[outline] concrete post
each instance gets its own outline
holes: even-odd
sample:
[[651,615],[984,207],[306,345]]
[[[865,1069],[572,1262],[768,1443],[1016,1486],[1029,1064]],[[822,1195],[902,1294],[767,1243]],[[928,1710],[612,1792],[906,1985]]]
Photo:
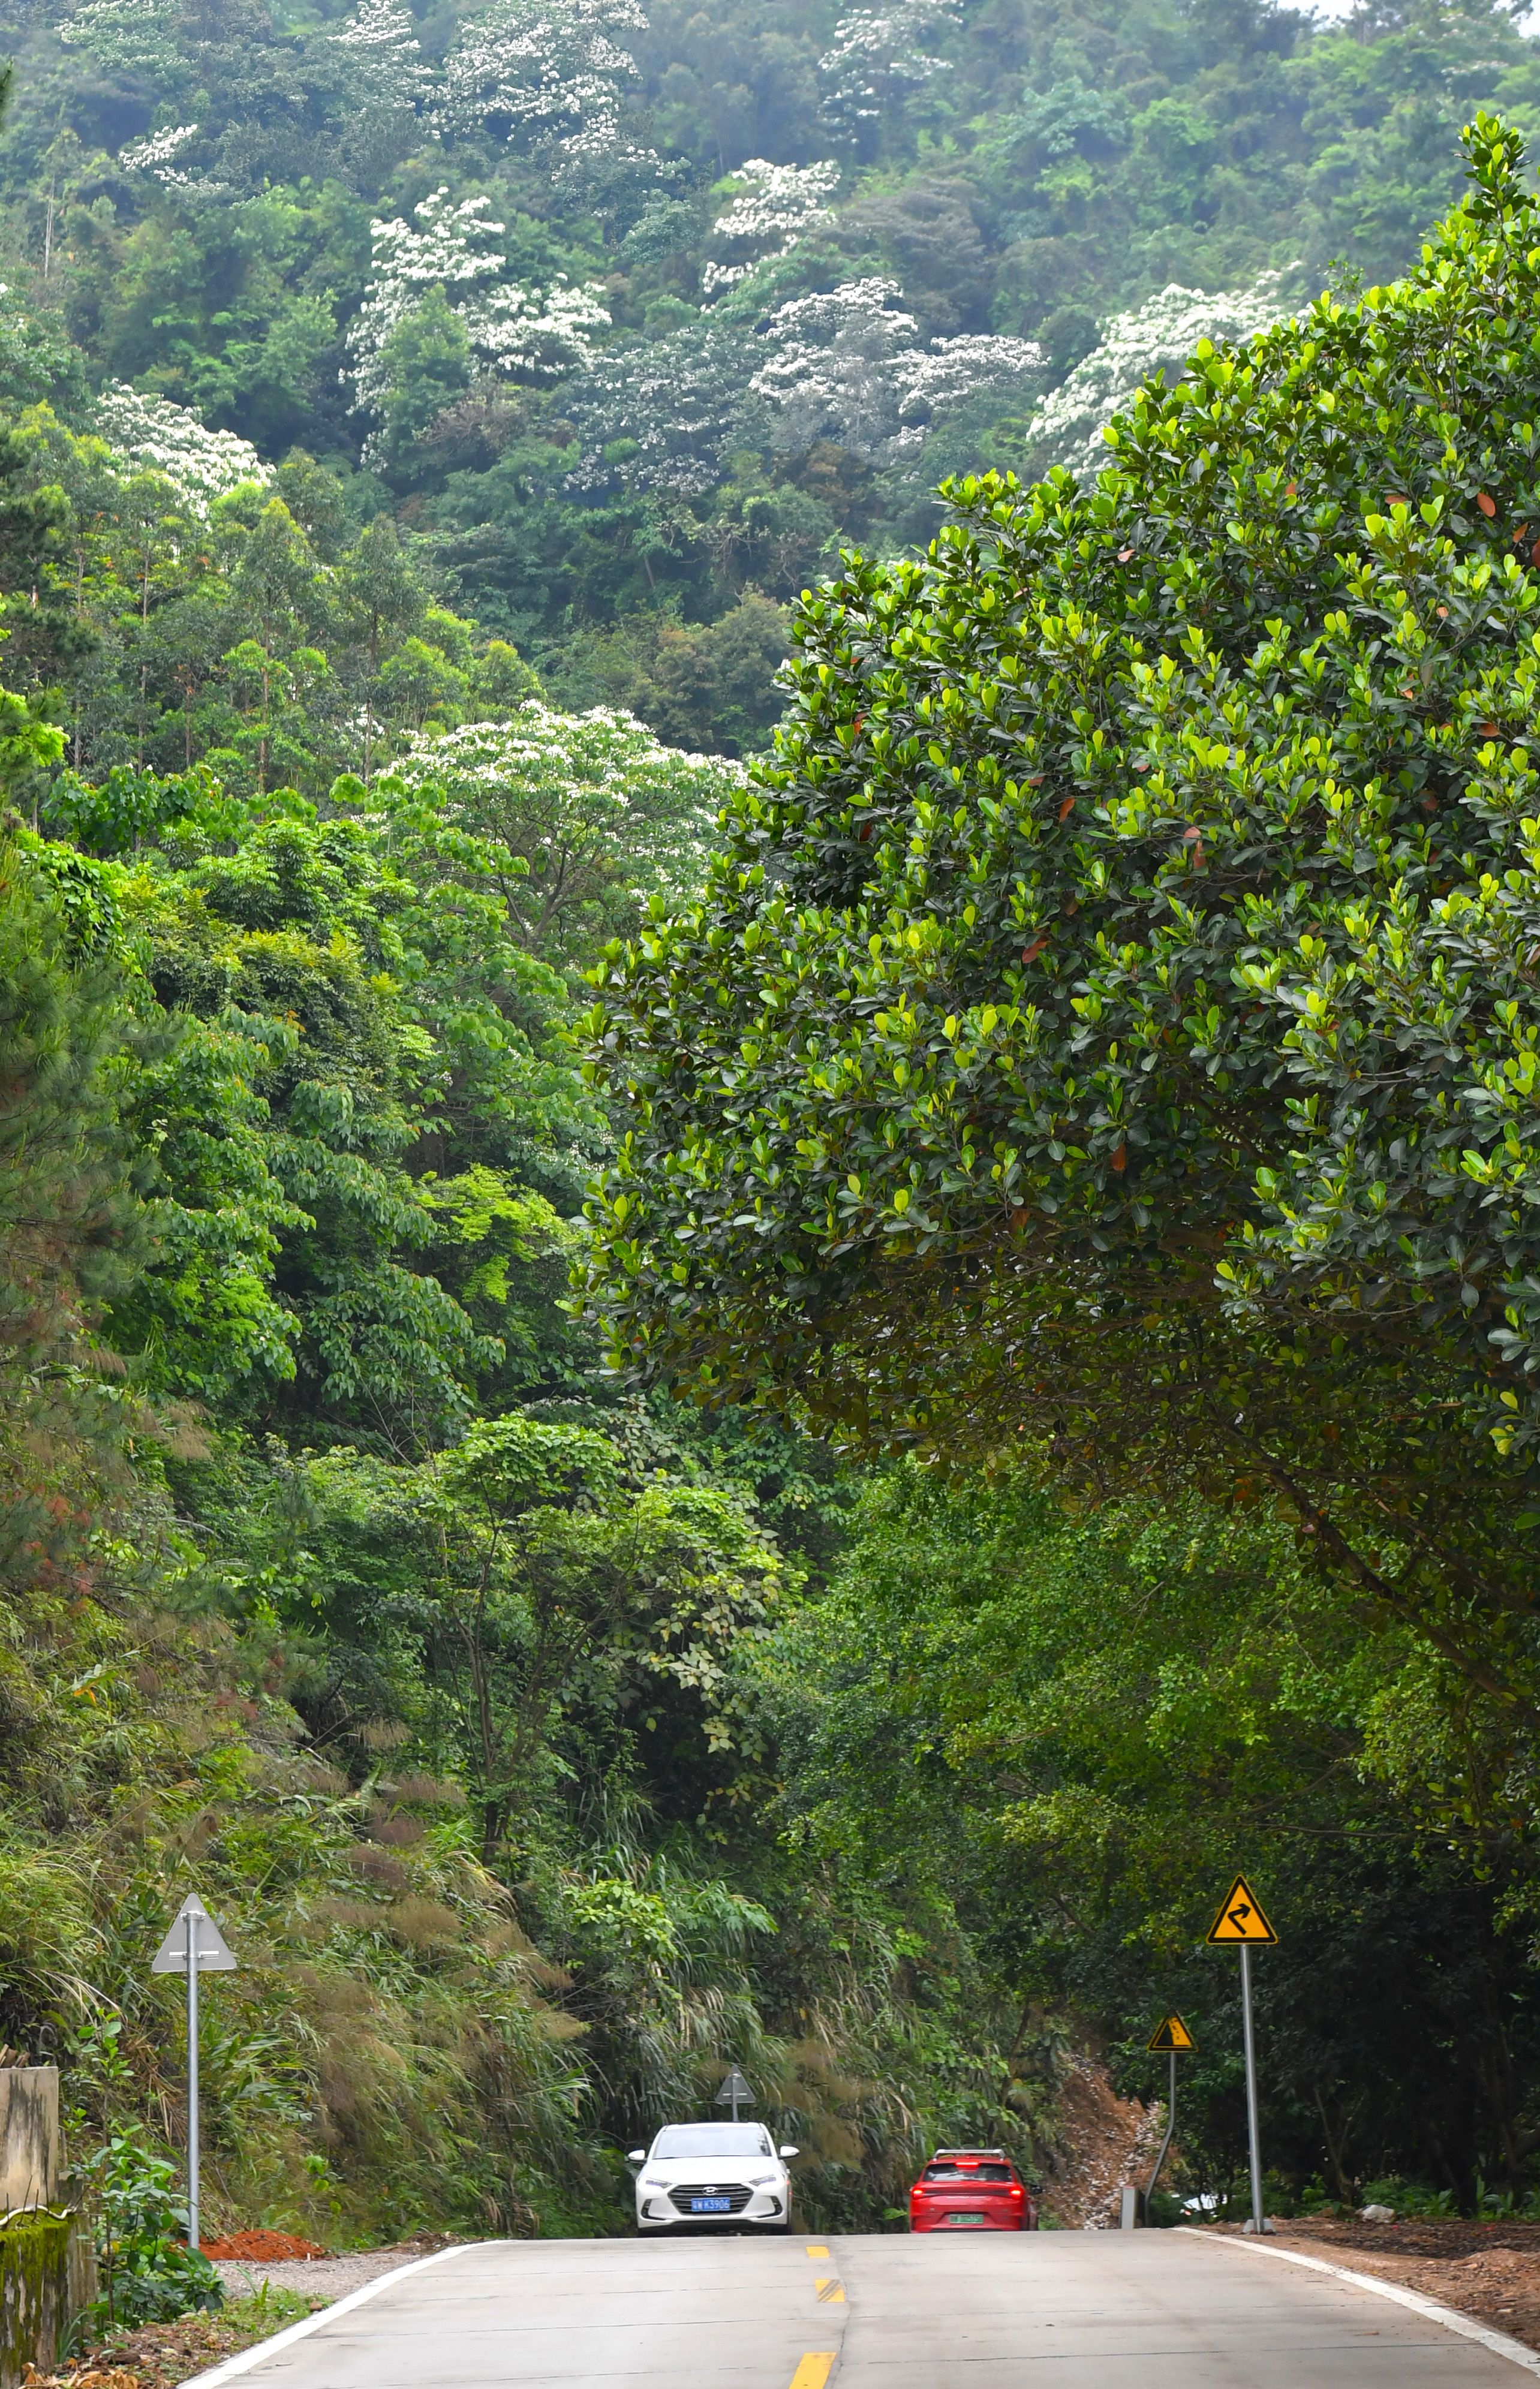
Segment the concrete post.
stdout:
[[56,2204],[58,2196],[60,2165],[59,2077],[56,2065],[0,2067],[0,2215]]

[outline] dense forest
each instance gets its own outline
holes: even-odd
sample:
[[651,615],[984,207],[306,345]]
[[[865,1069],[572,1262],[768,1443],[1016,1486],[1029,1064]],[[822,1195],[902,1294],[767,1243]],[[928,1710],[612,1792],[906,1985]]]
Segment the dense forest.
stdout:
[[[841,537],[889,551],[930,537],[942,477],[984,462],[1033,469],[1094,448],[1108,400],[1211,333],[1257,330],[1336,273],[1374,282],[1402,269],[1458,187],[1457,127],[1482,104],[1524,127],[1540,100],[1536,50],[1500,8],[1369,9],[1343,29],[1262,5],[918,5],[850,11],[789,0],[703,15],[607,1],[276,14],[257,0],[183,10],[174,0],[92,0],[0,18],[17,82],[0,173],[0,397],[20,415],[6,485],[58,490],[71,515],[57,570],[97,644],[74,692],[75,761],[244,770],[319,796],[340,768],[370,773],[376,716],[393,732],[478,718],[526,684],[510,645],[562,709],[622,705],[673,744],[738,754],[766,743],[789,602],[833,562]],[[283,499],[286,520],[216,508],[193,542],[182,524],[246,475]],[[248,723],[299,710],[308,735],[252,758]],[[30,588],[24,557],[9,556],[6,585]]]
[[[1204,339],[1296,341],[1302,307],[1363,325],[1466,185],[1458,128],[1487,106],[1522,133],[1540,114],[1540,49],[1501,8],[1369,7],[1341,27],[1250,1],[901,0],[886,12],[766,0],[702,15],[616,0],[283,11],[252,0],[12,1],[0,37],[14,64],[0,142],[0,2036],[60,2051],[81,2163],[122,2190],[181,2140],[176,2002],[147,1966],[184,1890],[198,1887],[242,1961],[207,2001],[209,2223],[275,2222],[336,2243],[418,2226],[520,2232],[623,2229],[626,2147],[742,2064],[801,2162],[808,2221],[881,2229],[934,2140],[1001,2140],[1052,2191],[1060,2088],[1087,2051],[1149,2093],[1149,2023],[1179,2004],[1200,2035],[1183,2153],[1188,2186],[1229,2184],[1244,2148],[1233,1970],[1200,1948],[1212,1901],[1241,1862],[1264,1884],[1284,1939],[1260,1970],[1268,2155],[1278,2198],[1522,2202],[1540,2181],[1533,1763],[1521,1569],[1495,1608],[1458,1574],[1426,1602],[1351,1596],[1277,1480],[1146,1450],[1134,1358],[1018,1423],[982,1355],[971,1420],[895,1434],[740,1368],[687,1388],[631,1319],[616,1366],[594,1250],[626,1244],[624,1156],[642,1097],[591,1009],[730,866],[791,870],[802,834],[783,790],[856,752],[866,699],[807,731],[853,652],[816,595],[853,540],[891,617],[911,554],[963,535],[938,483],[992,466],[1091,488],[1112,408]],[[828,848],[839,903],[902,850],[879,797]],[[651,1010],[682,1055],[712,1044],[671,990]],[[1191,1199],[1233,1222],[1235,1189],[1208,1179]],[[1301,1370],[1361,1364],[1300,1335]],[[1099,1432],[1141,1465],[1087,1462]]]

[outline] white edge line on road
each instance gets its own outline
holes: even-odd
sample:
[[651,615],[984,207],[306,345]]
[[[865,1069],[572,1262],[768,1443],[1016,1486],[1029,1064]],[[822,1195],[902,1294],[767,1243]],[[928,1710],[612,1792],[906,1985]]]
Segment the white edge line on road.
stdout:
[[1259,2253],[1333,2276],[1359,2289],[1392,2300],[1477,2343],[1534,2375],[1540,2376],[1540,2355],[1510,2336],[1493,2330],[1471,2318],[1399,2284],[1329,2263],[1300,2252],[1272,2246],[1266,2238],[1215,2235],[1189,2227],[1175,2227],[1184,2234],[1247,2253]]
[[185,2382],[182,2389],[214,2389],[256,2367],[276,2353],[310,2335],[412,2274],[488,2242],[470,2242],[456,2244],[393,2268],[325,2307]]

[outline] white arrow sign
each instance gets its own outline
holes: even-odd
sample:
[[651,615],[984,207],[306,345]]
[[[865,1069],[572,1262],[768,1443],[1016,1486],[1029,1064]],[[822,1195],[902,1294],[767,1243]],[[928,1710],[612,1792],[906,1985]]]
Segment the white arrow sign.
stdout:
[[187,1897],[153,1960],[151,1972],[155,1974],[186,1973],[187,1969],[188,1918],[197,1917],[196,1946],[198,1971],[235,1971],[237,1961],[196,1895]]

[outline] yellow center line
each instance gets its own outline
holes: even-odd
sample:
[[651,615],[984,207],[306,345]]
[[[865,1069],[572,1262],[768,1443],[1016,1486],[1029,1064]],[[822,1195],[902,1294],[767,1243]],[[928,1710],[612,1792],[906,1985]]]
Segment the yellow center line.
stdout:
[[845,2293],[842,2282],[837,2278],[816,2278],[815,2290],[819,2303],[845,2303]]
[[835,2360],[835,2352],[811,2352],[802,2356],[792,2377],[789,2389],[824,2389]]
[[828,2246],[820,2243],[811,2243],[806,2246],[805,2253],[809,2258],[828,2260],[830,2256],[830,2251]]

